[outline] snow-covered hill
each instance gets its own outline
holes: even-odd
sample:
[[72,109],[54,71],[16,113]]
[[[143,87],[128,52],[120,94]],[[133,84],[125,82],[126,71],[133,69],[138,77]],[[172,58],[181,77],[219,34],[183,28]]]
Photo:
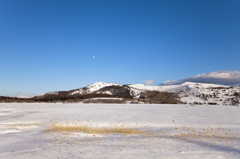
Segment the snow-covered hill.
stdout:
[[234,86],[236,87],[213,84],[199,83],[190,82],[186,82],[184,83],[179,85],[163,86],[146,86],[142,84],[130,85],[131,89],[134,93],[133,93],[137,98],[141,92],[146,91],[152,91],[169,92],[173,92],[178,93],[181,98],[181,101],[189,103],[197,103],[195,102],[202,103],[212,103],[234,105],[239,103],[240,86]]
[[[76,90],[71,93],[71,95],[78,94],[87,94],[92,93],[101,89],[102,88],[109,86],[122,86],[121,84],[115,83],[110,83],[100,82],[96,82],[92,84],[87,86],[88,87],[84,87]],[[109,94],[109,92],[102,92],[103,94],[106,93],[104,94]]]

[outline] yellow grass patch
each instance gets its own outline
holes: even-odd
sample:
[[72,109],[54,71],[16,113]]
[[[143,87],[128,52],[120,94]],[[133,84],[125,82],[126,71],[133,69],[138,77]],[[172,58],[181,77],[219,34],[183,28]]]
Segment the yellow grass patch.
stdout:
[[82,124],[84,123],[77,122],[61,121],[55,120],[51,120],[47,126],[46,131],[50,131],[71,132],[79,132],[96,134],[113,133],[133,134],[134,134],[142,132],[139,129],[135,128],[128,127],[124,125],[113,124],[108,126],[101,126],[95,125],[88,123]]

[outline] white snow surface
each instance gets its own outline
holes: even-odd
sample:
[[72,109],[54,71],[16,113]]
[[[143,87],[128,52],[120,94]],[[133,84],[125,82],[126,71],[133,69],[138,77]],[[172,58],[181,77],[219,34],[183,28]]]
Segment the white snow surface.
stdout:
[[[162,158],[175,159],[210,158],[208,159],[217,158],[236,159],[240,158],[240,117],[240,108],[235,106],[207,106],[203,105],[199,106],[180,105],[130,104],[89,104],[41,103],[0,103],[0,158],[6,159],[15,158],[19,159],[42,158],[69,158],[148,158]],[[93,134],[78,132],[66,134],[59,132],[48,132],[44,131],[50,120],[69,121],[76,121],[82,123],[89,123],[94,125],[107,126],[113,124],[138,128],[143,127],[142,131],[149,132],[149,135],[126,135],[114,133],[106,134]],[[196,137],[185,137],[189,133],[198,134]],[[198,138],[198,135],[207,131],[209,132],[203,137]]]

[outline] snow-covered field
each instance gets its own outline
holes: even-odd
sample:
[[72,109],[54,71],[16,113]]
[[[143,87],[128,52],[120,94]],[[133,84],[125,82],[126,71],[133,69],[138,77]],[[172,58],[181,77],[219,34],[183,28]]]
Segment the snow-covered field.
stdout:
[[[0,158],[6,159],[11,158],[23,159],[36,158],[129,158],[177,158],[198,158],[202,159],[207,158],[240,158],[240,107],[232,106],[209,106],[205,105],[197,106],[179,105],[121,104],[65,104],[61,103],[51,104],[34,103],[30,104],[10,103],[0,103]],[[144,133],[136,134],[127,134],[127,135],[115,133],[103,134],[94,134],[79,132],[65,133],[67,132],[49,132],[44,130],[52,120],[65,123],[73,121],[80,123],[89,124],[107,127],[119,126],[139,129]]]

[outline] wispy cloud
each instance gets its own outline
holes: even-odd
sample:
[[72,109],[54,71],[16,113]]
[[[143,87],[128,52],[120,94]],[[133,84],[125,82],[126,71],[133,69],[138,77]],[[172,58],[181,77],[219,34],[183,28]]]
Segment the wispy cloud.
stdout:
[[95,56],[92,56],[93,59],[95,59]]
[[144,83],[144,84],[148,86],[149,86],[156,81],[150,80],[146,80],[142,82]]
[[220,84],[227,85],[233,85],[240,84],[240,71],[233,71],[223,70],[225,71],[220,71],[200,74],[186,78],[178,80],[166,81],[158,85],[174,85],[181,84],[185,82],[189,82],[206,83]]

